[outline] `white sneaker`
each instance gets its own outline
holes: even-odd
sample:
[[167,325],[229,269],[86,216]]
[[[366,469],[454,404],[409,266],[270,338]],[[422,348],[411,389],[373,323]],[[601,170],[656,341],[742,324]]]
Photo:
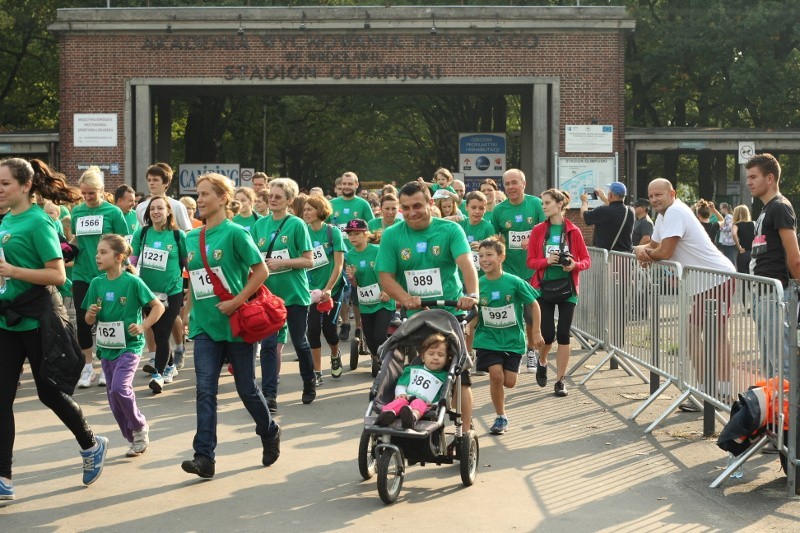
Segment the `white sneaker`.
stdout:
[[99,387],[105,387],[106,385],[106,378],[104,373],[105,372],[101,370],[99,373],[98,384]]
[[[129,457],[137,456],[145,452],[149,444],[149,428],[146,424],[140,431],[133,431],[133,441],[127,454]],[[132,452],[137,455],[129,455]]]
[[526,358],[527,359],[526,364],[526,369],[527,373],[536,373],[537,367],[537,355],[535,350],[528,350]]
[[164,371],[162,375],[163,380],[165,384],[172,383],[175,377],[177,377],[178,373],[176,366],[167,366]]
[[151,379],[149,383],[149,387],[153,392],[155,394],[161,393],[163,389],[164,384],[164,380],[162,376],[156,373],[151,374]]
[[78,382],[77,387],[83,389],[90,387],[91,383],[95,378],[95,371],[91,365],[85,365]]

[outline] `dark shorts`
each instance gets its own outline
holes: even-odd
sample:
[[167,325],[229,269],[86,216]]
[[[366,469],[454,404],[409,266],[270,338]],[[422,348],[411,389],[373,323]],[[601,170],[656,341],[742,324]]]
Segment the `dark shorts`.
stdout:
[[496,365],[501,365],[505,371],[509,371],[514,373],[518,373],[522,355],[511,352],[505,352],[481,349],[476,349],[477,362],[475,367],[479,371],[488,371],[489,367]]

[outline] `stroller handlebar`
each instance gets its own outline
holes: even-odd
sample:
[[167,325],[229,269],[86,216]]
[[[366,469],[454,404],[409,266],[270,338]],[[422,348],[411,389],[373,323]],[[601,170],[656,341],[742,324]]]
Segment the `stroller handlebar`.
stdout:
[[[455,300],[446,300],[424,299],[420,302],[422,307],[457,307],[459,301]],[[477,304],[470,309],[462,320],[468,323],[477,316],[478,312]]]

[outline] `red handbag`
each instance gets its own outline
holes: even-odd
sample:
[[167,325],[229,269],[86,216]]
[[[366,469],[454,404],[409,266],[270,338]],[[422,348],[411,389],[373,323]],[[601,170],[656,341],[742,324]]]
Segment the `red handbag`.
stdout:
[[[270,292],[262,283],[255,293],[230,316],[230,325],[233,336],[242,338],[244,342],[251,344],[257,342],[278,332],[286,322],[287,312],[284,304],[284,300]],[[206,227],[202,227],[200,235],[200,248],[202,260],[213,287],[214,293],[220,300],[225,301],[233,299],[233,295],[226,289],[219,278],[211,269],[207,261],[205,238]]]

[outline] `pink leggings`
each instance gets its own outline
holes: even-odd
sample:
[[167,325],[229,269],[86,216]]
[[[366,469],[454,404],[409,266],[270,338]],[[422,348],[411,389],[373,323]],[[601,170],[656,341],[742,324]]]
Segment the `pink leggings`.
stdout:
[[423,414],[427,411],[428,405],[425,401],[418,398],[410,401],[404,398],[395,398],[394,400],[383,407],[381,411],[392,411],[397,415],[402,407],[408,405],[413,410],[415,410]]

